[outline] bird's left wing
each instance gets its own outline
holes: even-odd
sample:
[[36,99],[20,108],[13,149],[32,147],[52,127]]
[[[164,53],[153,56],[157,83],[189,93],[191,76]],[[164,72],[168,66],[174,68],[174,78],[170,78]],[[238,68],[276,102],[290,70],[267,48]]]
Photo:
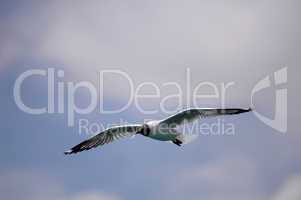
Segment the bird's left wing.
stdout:
[[215,108],[214,108],[191,108],[193,109],[188,109],[180,112],[167,118],[162,120],[159,124],[170,126],[176,126],[186,122],[192,122],[197,119],[210,117],[222,115],[229,115],[238,114],[251,111],[251,109],[230,108],[221,109]]
[[136,132],[140,130],[142,126],[143,125],[126,125],[124,126],[118,126],[107,129],[96,135],[87,140],[84,141],[77,145],[73,147],[69,150],[64,152],[66,154],[73,154],[86,150],[97,147],[97,146],[107,144],[112,142],[120,138],[129,137],[130,137],[136,134]]

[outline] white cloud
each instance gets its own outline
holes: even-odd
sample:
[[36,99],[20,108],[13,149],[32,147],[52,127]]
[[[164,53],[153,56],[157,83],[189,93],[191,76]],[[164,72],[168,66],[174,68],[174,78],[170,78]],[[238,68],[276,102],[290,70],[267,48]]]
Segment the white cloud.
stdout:
[[[270,5],[271,1],[262,2],[256,1],[251,3],[231,1],[225,1],[217,4],[209,1],[182,3],[182,1],[118,2],[111,1],[107,2],[93,0],[88,3],[83,1],[52,1],[37,8],[33,6],[25,7],[8,22],[12,27],[1,37],[1,41],[7,41],[0,51],[4,53],[0,57],[0,65],[5,66],[12,60],[16,61],[25,54],[32,60],[38,59],[42,61],[44,67],[49,63],[60,64],[64,68],[78,77],[97,83],[97,71],[101,69],[116,68],[127,72],[134,80],[135,84],[145,81],[151,81],[159,85],[169,81],[175,81],[183,87],[183,92],[186,92],[185,68],[190,67],[192,71],[192,88],[201,81],[224,82],[236,81],[239,86],[231,94],[231,104],[236,105],[240,104],[249,105],[249,89],[252,85],[252,81],[263,75],[255,76],[259,72],[265,75],[265,70],[269,72],[281,66],[277,65],[267,65],[271,60],[276,63],[281,63],[281,56],[290,54],[286,49],[293,43],[286,38],[295,38],[286,36],[283,30],[298,29],[298,26],[286,27],[285,22],[291,19],[291,10],[283,6],[281,2],[276,2],[271,11]],[[107,88],[113,88],[117,85],[118,91],[108,90],[105,96],[127,98],[129,84],[116,83],[115,79],[111,78],[108,82],[110,86]],[[212,104],[212,100],[203,98],[202,105]],[[267,28],[266,24],[280,24],[278,28],[273,26]],[[156,99],[154,105],[159,104]],[[273,14],[271,18],[269,11]],[[252,68],[253,73],[249,73]]]
[[40,173],[27,171],[7,171],[0,174],[0,188],[1,198],[5,199],[14,200],[22,199],[23,200],[79,200],[120,200],[120,197],[118,195],[104,192],[91,190],[92,191],[81,191],[77,193],[73,194],[68,193],[65,189],[63,185],[59,181]]
[[109,194],[98,192],[83,192],[81,193],[80,193],[71,197],[72,198],[68,198],[68,200],[70,199],[71,200],[115,200],[120,199],[115,195]]
[[301,175],[297,175],[287,178],[287,179],[284,183],[271,199],[272,200],[300,200],[301,198]]
[[204,198],[208,200],[229,199],[233,200],[250,199],[262,199],[262,194],[257,184],[260,180],[258,176],[256,164],[250,160],[240,156],[231,156],[229,157],[221,158],[199,166],[190,167],[177,173],[172,185],[171,184],[168,191],[175,191],[172,198],[180,199],[188,197],[188,199],[200,199]]
[[202,165],[197,165],[193,167],[188,167],[179,171],[171,177],[170,176],[162,192],[163,197],[171,199],[194,199],[221,200],[219,199],[228,200],[251,200],[255,199],[260,200],[301,200],[301,174],[286,177],[283,183],[276,192],[267,192],[266,185],[262,184],[263,180],[260,174],[260,170],[256,163],[242,155],[237,156],[227,156],[210,161]]

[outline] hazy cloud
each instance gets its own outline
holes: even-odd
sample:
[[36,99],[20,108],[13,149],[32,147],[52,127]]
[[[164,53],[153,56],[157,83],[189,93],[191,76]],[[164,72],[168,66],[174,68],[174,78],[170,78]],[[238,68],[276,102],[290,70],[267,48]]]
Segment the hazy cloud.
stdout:
[[172,178],[172,183],[169,187],[170,191],[177,191],[174,193],[170,192],[172,198],[179,199],[185,198],[194,199],[206,198],[210,200],[227,199],[259,199],[263,197],[263,194],[259,188],[260,179],[257,175],[257,168],[255,162],[240,156],[225,156],[225,157],[210,161],[207,163],[202,165],[189,167],[177,172],[176,176]]
[[97,191],[79,191],[81,192],[71,194],[66,191],[63,184],[60,181],[52,179],[43,173],[39,173],[28,171],[8,171],[0,173],[0,191],[2,199],[16,200],[20,199],[27,200],[81,200],[120,200],[118,195]]
[[288,177],[283,184],[279,189],[271,200],[300,200],[301,198],[301,189],[300,191],[301,185],[301,175],[293,175],[289,177]]

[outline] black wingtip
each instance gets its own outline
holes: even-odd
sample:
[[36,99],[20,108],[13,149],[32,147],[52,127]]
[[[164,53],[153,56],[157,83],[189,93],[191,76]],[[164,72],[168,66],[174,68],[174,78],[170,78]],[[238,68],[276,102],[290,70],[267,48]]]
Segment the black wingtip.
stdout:
[[69,155],[73,153],[75,153],[71,150],[67,150],[69,151],[65,151],[64,153],[65,155]]
[[229,115],[235,114],[239,114],[248,112],[252,111],[252,108],[245,109],[239,108],[228,108],[230,109],[226,109],[223,111],[222,109],[221,114],[231,114]]
[[251,112],[253,110],[250,106],[248,109],[242,109],[242,112]]
[[241,109],[241,112],[239,113],[251,112],[253,110],[250,106],[248,109]]

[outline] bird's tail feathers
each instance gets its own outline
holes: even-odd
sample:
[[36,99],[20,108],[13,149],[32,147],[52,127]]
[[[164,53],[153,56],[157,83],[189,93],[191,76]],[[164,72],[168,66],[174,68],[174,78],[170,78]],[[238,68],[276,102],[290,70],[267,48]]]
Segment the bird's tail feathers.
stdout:
[[177,139],[183,143],[181,144],[187,144],[195,140],[198,136],[198,134],[183,134],[183,133],[179,135],[178,134]]

